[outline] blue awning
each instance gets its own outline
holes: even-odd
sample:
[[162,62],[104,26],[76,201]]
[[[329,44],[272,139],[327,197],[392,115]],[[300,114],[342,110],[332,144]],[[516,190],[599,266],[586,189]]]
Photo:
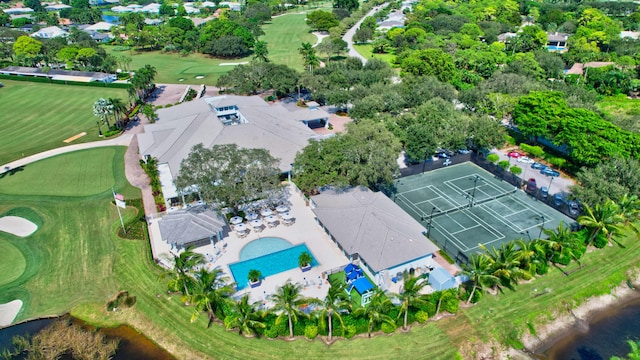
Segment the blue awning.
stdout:
[[344,270],[347,274],[351,272],[356,269],[359,269],[359,267],[351,263],[346,266],[345,266]]
[[361,277],[354,282],[353,285],[355,287],[359,294],[363,294],[374,289],[374,287],[369,280],[365,277]]
[[362,272],[357,270],[355,270],[346,274],[346,278],[348,282],[349,281],[362,277]]

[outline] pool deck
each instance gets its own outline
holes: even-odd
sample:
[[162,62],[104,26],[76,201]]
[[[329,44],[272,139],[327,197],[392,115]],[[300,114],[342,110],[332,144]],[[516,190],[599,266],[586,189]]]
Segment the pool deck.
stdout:
[[[295,218],[295,223],[290,226],[286,226],[281,223],[273,228],[265,228],[260,234],[252,230],[246,238],[241,238],[233,231],[221,242],[215,245],[209,245],[196,248],[197,252],[203,253],[208,260],[207,265],[209,268],[220,267],[233,280],[228,265],[238,261],[241,249],[250,242],[262,237],[280,237],[295,245],[304,243],[312,253],[319,265],[304,273],[297,268],[264,278],[261,285],[255,288],[247,287],[233,295],[238,298],[246,293],[250,294],[250,301],[257,301],[262,302],[264,307],[272,306],[268,299],[268,295],[275,293],[277,288],[281,286],[288,280],[303,286],[302,296],[323,299],[327,294],[329,287],[327,281],[322,278],[323,272],[347,265],[350,261],[315,221],[315,216],[311,210],[305,203],[303,196],[294,190],[292,186],[287,186],[288,197],[290,212]],[[159,228],[156,220],[149,220],[149,229],[153,252],[155,258],[162,258],[163,254],[170,254],[170,246],[165,242],[161,240]],[[241,282],[248,279],[236,279]],[[215,261],[209,261],[213,257]]]

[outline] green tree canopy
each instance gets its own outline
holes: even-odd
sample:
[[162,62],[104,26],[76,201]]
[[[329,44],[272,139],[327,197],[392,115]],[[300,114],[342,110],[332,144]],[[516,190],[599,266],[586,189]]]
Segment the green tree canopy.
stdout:
[[437,77],[441,81],[446,82],[450,82],[455,79],[456,71],[452,56],[439,49],[426,49],[424,50],[418,50],[413,52],[403,59],[401,63],[402,72],[405,74],[411,74],[415,76],[428,76],[432,75]]
[[332,13],[325,11],[321,10],[317,10],[307,14],[306,22],[313,30],[323,31],[327,31],[331,28],[339,25],[339,22]]

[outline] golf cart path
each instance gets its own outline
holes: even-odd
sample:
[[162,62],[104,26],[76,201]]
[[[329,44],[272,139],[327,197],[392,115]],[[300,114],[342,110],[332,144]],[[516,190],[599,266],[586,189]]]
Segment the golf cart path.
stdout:
[[355,33],[362,23],[366,18],[373,15],[377,11],[385,7],[390,3],[387,2],[375,7],[371,10],[365,15],[353,26],[347,31],[343,37],[343,40],[347,43],[348,47],[348,57],[355,57],[361,60],[365,65],[368,60],[355,50],[353,42],[353,37]]

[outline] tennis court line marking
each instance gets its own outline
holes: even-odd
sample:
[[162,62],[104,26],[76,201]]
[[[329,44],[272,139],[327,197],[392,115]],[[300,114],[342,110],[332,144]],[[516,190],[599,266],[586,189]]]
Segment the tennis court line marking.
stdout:
[[461,241],[456,236],[452,234],[445,228],[437,224],[432,224],[432,229],[435,229],[445,236],[452,243],[453,243],[456,248],[460,251],[465,252],[471,250],[470,248],[469,248]]
[[[443,192],[436,187],[432,185],[428,185],[434,188],[432,190],[436,193],[440,195],[440,197],[444,199],[451,204],[455,204],[451,207],[454,208],[460,206],[461,206],[465,203],[459,203],[449,196],[444,192]],[[438,208],[438,210],[442,211],[444,210]],[[450,210],[451,209],[447,209],[443,211],[446,211]]]
[[404,195],[404,194],[412,192],[421,190],[427,188],[428,188],[433,185],[427,185],[417,188],[415,188],[411,190],[406,191],[399,193],[395,193],[398,195]]
[[506,237],[496,229],[476,215],[469,211],[464,212],[464,209],[463,211],[464,213],[481,225],[489,232],[493,234],[497,238],[493,241],[504,239]]
[[[478,176],[478,178],[484,181],[484,184],[480,184],[479,186],[476,186],[476,190],[477,190],[484,185],[486,185],[493,189],[498,191],[498,194],[503,193],[503,189],[492,183],[492,181],[487,179],[483,174],[477,172],[472,174],[459,177],[447,180],[442,182],[453,188],[457,189],[464,194],[468,191],[473,189],[473,187],[469,188],[469,190],[464,190],[458,186],[452,183],[455,181],[462,179],[469,179],[469,176]],[[489,194],[483,191],[484,194]],[[492,196],[486,196],[489,198]]]
[[401,200],[409,206],[414,208],[416,209],[410,209],[413,211],[421,217],[427,216],[427,214],[425,213],[412,202],[407,199],[406,197],[401,194],[397,194],[397,197],[402,197],[402,199]]

